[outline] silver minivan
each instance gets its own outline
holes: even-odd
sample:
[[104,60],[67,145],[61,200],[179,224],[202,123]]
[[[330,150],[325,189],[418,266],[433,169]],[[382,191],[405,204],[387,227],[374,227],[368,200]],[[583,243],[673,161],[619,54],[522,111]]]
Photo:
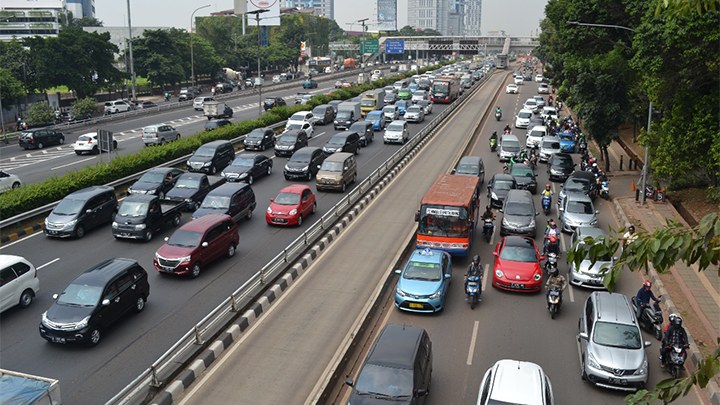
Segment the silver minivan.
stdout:
[[561,230],[567,232],[572,233],[577,227],[592,227],[596,226],[598,221],[597,216],[600,212],[595,209],[592,201],[590,197],[586,195],[578,193],[570,193],[563,199],[563,203],[558,207],[561,224]]
[[145,146],[156,145],[161,145],[166,142],[178,140],[182,137],[175,128],[166,124],[158,124],[144,127],[142,131],[142,139]]
[[544,136],[539,144],[539,160],[542,162],[548,162],[552,154],[560,153],[561,151],[559,140],[557,137],[551,136]]
[[500,161],[509,161],[511,157],[516,156],[521,152],[521,146],[516,135],[507,134],[501,136],[499,146],[497,150],[497,154]]
[[651,345],[651,341],[642,342],[642,335],[635,314],[627,297],[623,294],[595,291],[587,298],[580,318],[578,338],[580,346],[581,378],[599,387],[625,391],[635,391],[645,388],[648,378],[648,360],[644,349]]
[[385,144],[390,143],[399,143],[404,144],[409,138],[408,122],[402,120],[395,120],[390,123],[386,128],[383,139]]

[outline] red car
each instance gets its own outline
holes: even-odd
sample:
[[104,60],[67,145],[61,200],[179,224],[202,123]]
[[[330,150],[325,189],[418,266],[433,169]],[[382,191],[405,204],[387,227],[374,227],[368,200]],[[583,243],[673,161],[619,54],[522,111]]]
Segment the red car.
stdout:
[[266,212],[266,222],[270,225],[301,225],[304,218],[311,214],[316,212],[317,205],[315,195],[308,186],[300,184],[294,184],[281,190],[275,198],[271,199],[271,203]]
[[206,214],[199,218],[185,224],[176,230],[170,238],[166,238],[166,243],[158,249],[153,260],[153,265],[158,272],[180,275],[189,275],[193,278],[199,276],[202,266],[207,266],[213,261],[224,255],[230,258],[234,256],[239,242],[238,226],[229,215],[222,214]]
[[517,236],[508,236],[498,243],[494,252],[495,260],[493,275],[493,286],[501,289],[514,291],[533,292],[539,291],[542,286],[542,271],[539,261],[546,258],[540,255],[533,239],[527,237]]

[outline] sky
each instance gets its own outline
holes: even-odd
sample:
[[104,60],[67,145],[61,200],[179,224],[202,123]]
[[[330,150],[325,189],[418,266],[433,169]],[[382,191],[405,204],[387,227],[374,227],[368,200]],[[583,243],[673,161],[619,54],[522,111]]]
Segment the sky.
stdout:
[[[207,16],[212,12],[233,9],[233,0],[146,0],[142,1],[131,0],[132,26],[168,27],[189,28],[191,14],[196,8],[209,4],[211,6],[197,12],[195,16]],[[490,31],[504,30],[508,35],[527,36],[539,29],[539,22],[544,16],[544,8],[548,0],[483,0],[481,29],[484,34]],[[350,22],[365,18],[376,20],[376,0],[335,0],[335,18],[339,26],[346,30],[351,30]],[[105,26],[127,26],[127,1],[111,0],[95,0],[97,18],[103,21]],[[407,25],[407,0],[397,0],[398,10],[398,28]],[[353,25],[352,30],[359,30],[358,25]]]

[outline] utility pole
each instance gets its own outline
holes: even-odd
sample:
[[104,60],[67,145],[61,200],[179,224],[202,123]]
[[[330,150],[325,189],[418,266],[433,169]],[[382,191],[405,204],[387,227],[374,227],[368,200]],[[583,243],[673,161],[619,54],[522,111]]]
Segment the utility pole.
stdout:
[[[645,152],[645,157],[643,163],[642,178],[641,193],[641,197],[640,204],[643,205],[646,203],[646,191],[647,181],[648,155],[648,148],[646,145]],[[651,124],[652,116],[652,101],[649,102],[648,119],[648,123],[646,131],[649,133]]]
[[130,0],[127,0],[128,17],[129,41],[130,70],[131,75],[132,93],[132,101],[134,102],[137,100],[136,95],[136,78],[134,70],[133,62],[132,33],[131,19],[130,6]]
[[247,14],[255,14],[257,34],[257,76],[255,86],[258,86],[259,90],[258,114],[258,118],[262,117],[262,90],[263,84],[260,79],[261,79],[260,53],[261,43],[261,35],[259,26],[260,18],[260,14],[266,12],[271,11],[266,9],[258,9],[256,10],[247,12]]
[[366,18],[355,21],[362,25],[362,36],[363,40],[362,40],[360,48],[361,48],[361,67],[363,76],[363,80],[365,80],[365,50],[363,44],[366,40],[366,27],[365,22],[370,19],[369,18]]
[[195,81],[194,62],[193,39],[193,28],[194,14],[201,9],[206,8],[212,6],[209,4],[198,8],[193,11],[191,15],[190,34],[191,61],[191,80],[192,88],[195,89]]

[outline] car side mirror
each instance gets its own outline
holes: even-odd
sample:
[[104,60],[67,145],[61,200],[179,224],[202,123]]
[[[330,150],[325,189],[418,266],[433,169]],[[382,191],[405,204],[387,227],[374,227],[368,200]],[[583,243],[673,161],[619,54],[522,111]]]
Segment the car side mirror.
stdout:
[[110,300],[108,299],[103,299],[102,301],[102,305],[105,306],[106,306],[110,305]]
[[396,274],[401,274],[402,272],[402,270],[400,269],[395,269],[394,272]]
[[59,294],[53,294],[52,297],[54,300],[57,300],[59,296]]
[[546,256],[540,256],[539,260],[540,259],[541,260],[545,260],[546,258]]
[[352,379],[349,378],[345,380],[345,384],[349,386],[353,387],[353,383],[354,383]]
[[451,274],[445,274],[445,278],[448,279],[450,279],[452,277]]
[[88,209],[84,212],[88,213],[88,214],[93,212],[93,209]]
[[429,394],[427,390],[425,389],[418,389],[416,392],[416,396],[420,397],[423,396],[427,396]]
[[652,342],[650,341],[645,341],[644,343],[644,347],[648,347],[651,346]]
[[169,239],[169,237],[165,237],[164,240],[167,242]]
[[420,212],[418,212],[420,211],[416,212],[414,218],[415,222],[419,222],[420,216]]
[[564,209],[563,207],[559,207],[558,209],[561,213],[562,211],[563,213]]
[[612,258],[614,262],[615,261],[619,260],[620,259],[616,256]]
[[456,169],[452,169],[451,172],[451,174],[455,174],[456,173]]
[[274,202],[274,198],[271,198],[270,201],[273,202]]
[[498,211],[502,213],[504,212],[503,208],[500,208]]
[[595,210],[595,214],[599,214],[601,212],[599,210]]
[[582,332],[578,334],[578,338],[581,339],[589,340],[587,339],[589,338],[587,333]]
[[205,248],[206,247],[208,246],[208,242],[202,242],[201,247]]

